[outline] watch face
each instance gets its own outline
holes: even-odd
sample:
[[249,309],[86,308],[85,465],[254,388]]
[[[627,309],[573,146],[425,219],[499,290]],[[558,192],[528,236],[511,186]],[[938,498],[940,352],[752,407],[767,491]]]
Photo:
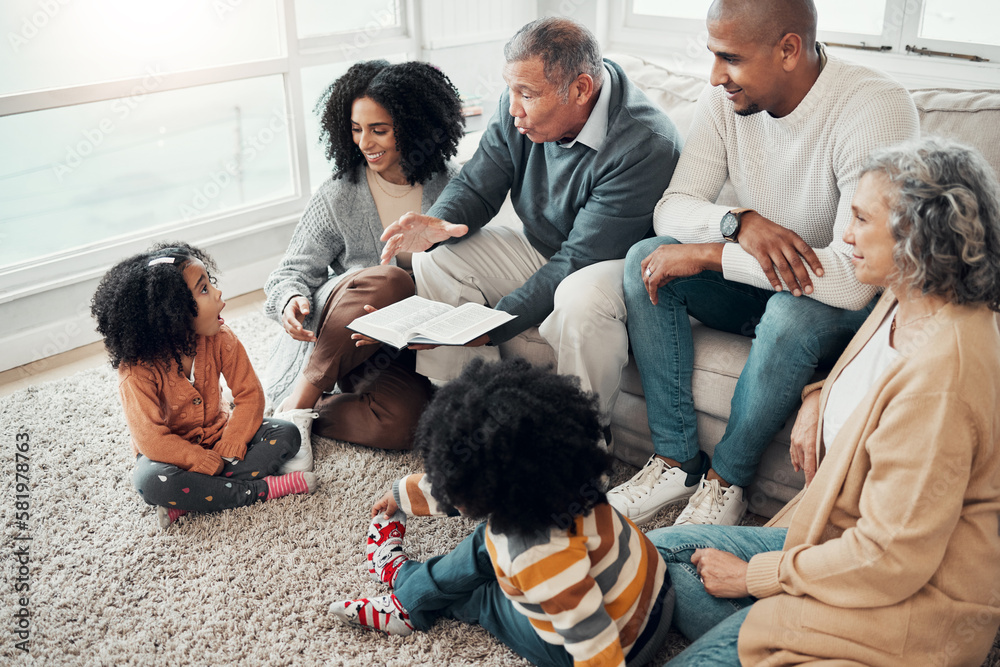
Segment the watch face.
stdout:
[[739,228],[739,218],[731,212],[727,212],[722,219],[721,224],[721,232],[724,238],[732,238]]

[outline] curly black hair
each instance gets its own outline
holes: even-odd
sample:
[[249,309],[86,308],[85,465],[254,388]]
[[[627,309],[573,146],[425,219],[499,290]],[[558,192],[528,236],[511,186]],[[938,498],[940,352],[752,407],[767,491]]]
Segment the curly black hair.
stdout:
[[415,449],[423,455],[425,471],[436,501],[450,508],[460,508],[464,515],[474,519],[488,519],[493,530],[505,534],[528,536],[556,527],[570,528],[577,517],[587,514],[594,506],[607,500],[599,477],[611,467],[610,457],[597,445],[601,437],[596,396],[580,390],[577,378],[557,374],[518,358],[488,364],[477,358],[466,366],[459,377],[438,390],[416,426]]
[[391,117],[402,170],[410,184],[423,183],[435,174],[444,171],[447,160],[457,154],[458,144],[464,133],[464,119],[457,91],[447,76],[431,64],[413,61],[393,65],[382,59],[356,63],[341,77],[329,86],[316,104],[315,112],[320,114],[321,141],[325,143],[325,155],[334,165],[334,178],[347,177],[353,184],[357,181],[364,158],[351,136],[351,112],[354,101],[364,97],[370,98],[384,108]]
[[[184,267],[193,259],[200,260],[205,266],[213,283],[212,272],[216,271],[216,263],[203,251],[181,241],[155,244],[149,251],[132,256],[113,266],[101,280],[92,300],[91,312],[97,323],[97,331],[103,336],[113,369],[121,364],[132,365],[143,363],[149,365],[159,362],[176,363],[178,373],[182,373],[182,356],[195,354],[197,337],[191,325],[197,314],[197,304],[183,276]],[[161,258],[172,258],[172,262],[151,262]]]

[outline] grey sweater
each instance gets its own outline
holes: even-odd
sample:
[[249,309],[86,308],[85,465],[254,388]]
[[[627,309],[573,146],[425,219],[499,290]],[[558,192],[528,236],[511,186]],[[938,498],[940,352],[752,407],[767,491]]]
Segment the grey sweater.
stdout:
[[[335,180],[331,177],[323,183],[310,200],[294,232],[284,257],[279,265],[270,275],[265,285],[266,298],[264,306],[265,315],[280,323],[282,311],[292,297],[299,295],[307,296],[310,301],[310,313],[303,324],[306,329],[314,331],[326,302],[336,285],[346,276],[361,269],[377,265],[384,245],[379,239],[383,229],[372,195],[364,177],[363,166],[359,167],[357,183],[351,183],[347,177]],[[272,350],[264,377],[265,391],[269,402],[276,403],[288,395],[295,380],[305,364],[314,344],[294,340],[285,333],[278,337]],[[423,185],[421,211],[427,211],[458,170],[450,163],[446,172],[435,175]]]
[[495,216],[509,193],[530,244],[549,260],[525,284],[500,300],[496,308],[519,316],[490,332],[491,343],[500,343],[541,322],[552,312],[556,287],[572,272],[599,261],[623,258],[632,245],[651,233],[653,208],[669,184],[682,144],[673,122],[632,83],[617,64],[605,59],[611,95],[606,138],[599,152],[581,143],[565,149],[552,142],[535,144],[517,132],[509,108],[509,91],[505,91],[475,154],[430,210],[429,215],[469,226],[473,234]]

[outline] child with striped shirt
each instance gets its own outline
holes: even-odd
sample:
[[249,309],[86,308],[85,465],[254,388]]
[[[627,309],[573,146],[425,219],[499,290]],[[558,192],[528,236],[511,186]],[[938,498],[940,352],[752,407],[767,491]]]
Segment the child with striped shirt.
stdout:
[[[438,391],[418,424],[414,445],[424,458],[425,473],[403,477],[373,508],[366,552],[372,577],[393,587],[394,594],[333,603],[332,614],[351,623],[398,635],[429,629],[440,616],[480,624],[517,653],[538,665],[639,665],[649,661],[661,646],[672,617],[673,595],[661,556],[645,535],[607,503],[600,477],[610,466],[609,456],[596,444],[602,437],[594,396],[581,391],[575,378],[559,376],[518,359],[487,364],[475,359],[458,378]],[[408,558],[402,547],[406,516],[460,514],[485,521],[453,551],[421,563]]]

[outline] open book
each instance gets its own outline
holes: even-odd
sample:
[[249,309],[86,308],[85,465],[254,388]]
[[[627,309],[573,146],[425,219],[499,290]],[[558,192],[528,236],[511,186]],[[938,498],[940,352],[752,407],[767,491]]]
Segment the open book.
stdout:
[[456,307],[417,296],[413,296],[353,320],[347,328],[400,349],[410,344],[462,345],[517,317],[473,302]]

